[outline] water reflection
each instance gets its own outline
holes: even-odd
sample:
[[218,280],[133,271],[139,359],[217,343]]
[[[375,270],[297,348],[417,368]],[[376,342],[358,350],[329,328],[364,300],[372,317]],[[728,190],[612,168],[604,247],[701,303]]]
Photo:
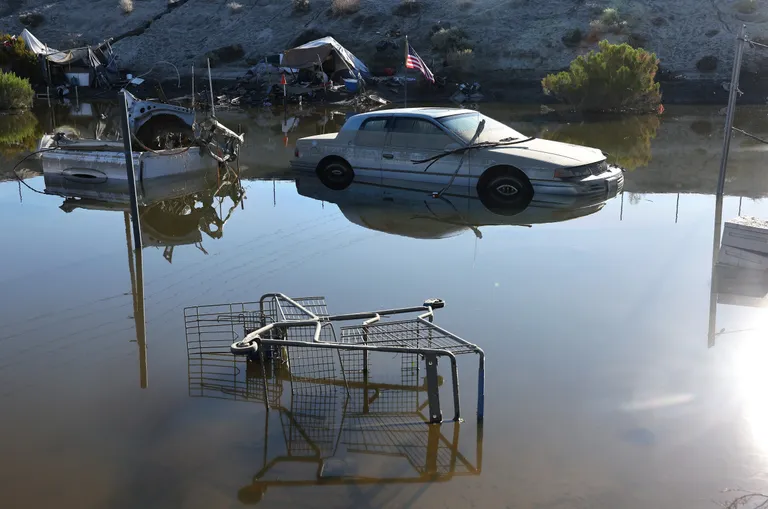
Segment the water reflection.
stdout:
[[[478,422],[473,439],[463,435],[461,422],[429,425],[427,383],[419,368],[418,356],[411,354],[372,354],[366,370],[349,369],[364,360],[360,352],[340,352],[340,359],[348,366],[339,373],[334,361],[335,354],[328,350],[289,348],[290,365],[273,363],[263,365],[256,360],[232,356],[228,349],[231,338],[215,340],[193,332],[187,336],[189,396],[195,398],[209,398],[261,403],[268,398],[272,412],[264,412],[263,437],[261,464],[249,484],[237,490],[237,499],[244,504],[257,504],[269,496],[268,492],[278,488],[317,486],[403,484],[446,482],[460,476],[478,476],[482,472],[483,422]],[[386,379],[380,375],[395,366],[400,377]]]
[[34,150],[39,139],[43,132],[36,116],[32,112],[26,111],[20,114],[16,114],[0,115],[0,156],[10,159],[20,155]]
[[[223,228],[234,212],[242,203],[244,192],[236,173],[226,167],[219,170],[146,180],[138,183],[137,193],[139,202],[139,213],[144,247],[156,247],[164,249],[163,255],[168,262],[172,262],[174,247],[192,244],[205,254],[202,235],[215,240],[223,237]],[[79,210],[130,211],[128,186],[125,180],[110,179],[96,184],[91,184],[80,179],[70,179],[64,174],[45,173],[45,193],[62,196],[64,200],[60,207],[66,214]]]
[[588,197],[537,194],[531,202],[523,208],[506,210],[502,213],[490,210],[481,203],[475,190],[453,186],[440,198],[433,198],[434,184],[392,179],[380,179],[357,177],[347,189],[339,191],[329,189],[316,177],[310,174],[303,174],[296,178],[296,188],[299,194],[317,200],[336,204],[344,216],[351,222],[365,228],[395,235],[421,239],[437,239],[455,236],[471,230],[477,238],[482,238],[481,227],[502,225],[530,227],[534,225],[566,221],[596,213],[604,207],[607,201],[614,198],[616,194]]
[[649,165],[652,158],[651,142],[655,138],[661,123],[659,116],[655,115],[639,115],[637,116],[618,116],[605,118],[598,122],[591,122],[587,124],[583,122],[563,124],[542,133],[543,138],[569,143],[600,148],[607,154],[609,163],[619,166],[629,171]]

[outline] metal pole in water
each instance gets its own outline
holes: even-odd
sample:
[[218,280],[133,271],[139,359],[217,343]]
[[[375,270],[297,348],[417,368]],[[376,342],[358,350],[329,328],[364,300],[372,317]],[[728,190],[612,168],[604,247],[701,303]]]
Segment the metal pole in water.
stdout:
[[210,67],[210,59],[207,59],[208,73],[209,84],[211,100],[211,111],[212,117],[215,117],[214,98],[214,94],[212,84],[212,79]]
[[736,50],[734,63],[730,85],[730,90],[726,116],[726,122],[724,132],[724,140],[717,191],[718,196],[723,195],[726,176],[727,163],[729,152],[732,133],[733,122],[735,114],[736,100],[738,96],[739,78],[744,45],[746,41],[746,25],[742,25],[738,33]]
[[408,69],[407,64],[409,52],[408,36],[406,34],[405,39],[405,57],[404,80],[404,96],[405,102],[404,106],[407,107],[407,98],[408,100],[407,91],[407,87]]
[[137,339],[139,350],[140,382],[141,389],[147,388],[148,384],[147,356],[146,333],[145,309],[144,292],[143,269],[143,258],[142,247],[139,243],[135,252],[136,269],[137,277],[136,285],[137,291],[136,299],[137,303],[135,318],[135,323]]
[[140,251],[142,244],[143,246],[139,221],[139,215],[136,186],[135,173],[132,154],[131,137],[127,100],[125,90],[120,95],[122,120],[121,127],[124,144],[126,163],[127,177],[129,189],[129,195],[134,238],[134,244],[136,249]]
[[708,347],[714,347],[716,338],[717,293],[718,295],[717,274],[718,253],[719,251],[722,225],[723,199],[723,195],[721,194],[716,197],[716,202],[712,251],[712,263],[709,313],[708,336]]
[[194,111],[195,105],[195,80],[194,63],[192,66],[192,88],[191,92],[192,98],[191,103],[191,107]]

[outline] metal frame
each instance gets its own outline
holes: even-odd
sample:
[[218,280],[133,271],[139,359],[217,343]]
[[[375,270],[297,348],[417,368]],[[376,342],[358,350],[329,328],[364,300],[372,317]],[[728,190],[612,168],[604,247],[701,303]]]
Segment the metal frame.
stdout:
[[[350,372],[345,380],[296,376],[293,364],[290,371],[272,363],[265,365],[242,356],[232,356],[223,335],[215,342],[201,340],[194,325],[198,309],[187,315],[192,332],[188,336],[188,348],[190,396],[262,403],[262,371],[269,371],[271,408],[277,412],[264,412],[263,453],[257,472],[238,492],[239,501],[249,504],[257,503],[267,496],[268,489],[303,486],[357,486],[364,490],[366,486],[449,482],[456,477],[481,475],[482,467],[483,425],[478,421],[475,440],[469,440],[467,450],[460,449],[461,429],[461,422],[444,425],[428,425],[428,391],[414,354],[402,354],[400,379],[391,383],[365,382]],[[375,470],[388,459],[407,462],[410,468]],[[248,310],[246,305],[231,305],[233,311]],[[284,382],[291,382],[291,391],[283,391]],[[376,469],[355,470],[358,464]],[[351,352],[353,356],[359,360],[363,352]],[[371,457],[380,460],[369,463],[364,460]],[[387,361],[381,367],[387,370],[391,367]],[[305,347],[306,352],[311,353],[313,347]],[[364,463],[354,462],[355,457]]]
[[[455,421],[461,420],[457,355],[474,353],[479,355],[477,418],[482,421],[484,413],[484,384],[485,358],[483,349],[433,324],[434,310],[445,306],[441,299],[431,299],[418,306],[345,314],[329,315],[323,297],[291,298],[278,292],[262,295],[256,312],[255,303],[248,303],[250,311],[246,311],[246,304],[231,306],[222,313],[209,313],[205,306],[184,309],[187,320],[187,334],[196,333],[200,337],[209,327],[217,330],[229,323],[232,341],[230,351],[235,355],[247,356],[265,366],[284,350],[299,348],[307,348],[319,351],[337,352],[347,394],[351,389],[341,352],[362,353],[363,386],[368,384],[368,354],[375,352],[419,355],[425,362],[430,423],[442,422],[437,368],[440,358],[447,358],[450,363]],[[268,410],[270,406],[268,371],[263,369],[263,399]],[[385,316],[421,313],[411,320],[381,321]],[[338,337],[333,324],[363,319],[361,325],[341,326]],[[234,324],[243,325],[243,339],[235,329]],[[290,377],[294,376],[293,369],[289,369]],[[280,359],[290,364],[290,359]]]

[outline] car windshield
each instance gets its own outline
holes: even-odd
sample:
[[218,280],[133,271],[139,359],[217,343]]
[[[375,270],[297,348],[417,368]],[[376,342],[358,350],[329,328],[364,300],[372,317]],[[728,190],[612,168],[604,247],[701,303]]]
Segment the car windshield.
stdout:
[[485,126],[482,132],[477,139],[475,143],[507,141],[513,141],[526,138],[524,135],[509,127],[499,122],[479,113],[465,113],[444,117],[437,119],[441,124],[461,138],[465,143],[469,143],[475,134],[481,120],[485,120]]

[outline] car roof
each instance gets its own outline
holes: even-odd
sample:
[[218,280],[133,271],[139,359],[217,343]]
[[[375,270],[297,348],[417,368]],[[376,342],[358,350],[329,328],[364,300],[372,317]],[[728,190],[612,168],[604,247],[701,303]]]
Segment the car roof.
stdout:
[[380,110],[359,114],[359,116],[365,118],[375,116],[381,116],[397,114],[398,115],[411,115],[424,117],[437,118],[464,113],[479,113],[473,110],[459,108],[437,107],[421,107],[417,108],[400,108]]

